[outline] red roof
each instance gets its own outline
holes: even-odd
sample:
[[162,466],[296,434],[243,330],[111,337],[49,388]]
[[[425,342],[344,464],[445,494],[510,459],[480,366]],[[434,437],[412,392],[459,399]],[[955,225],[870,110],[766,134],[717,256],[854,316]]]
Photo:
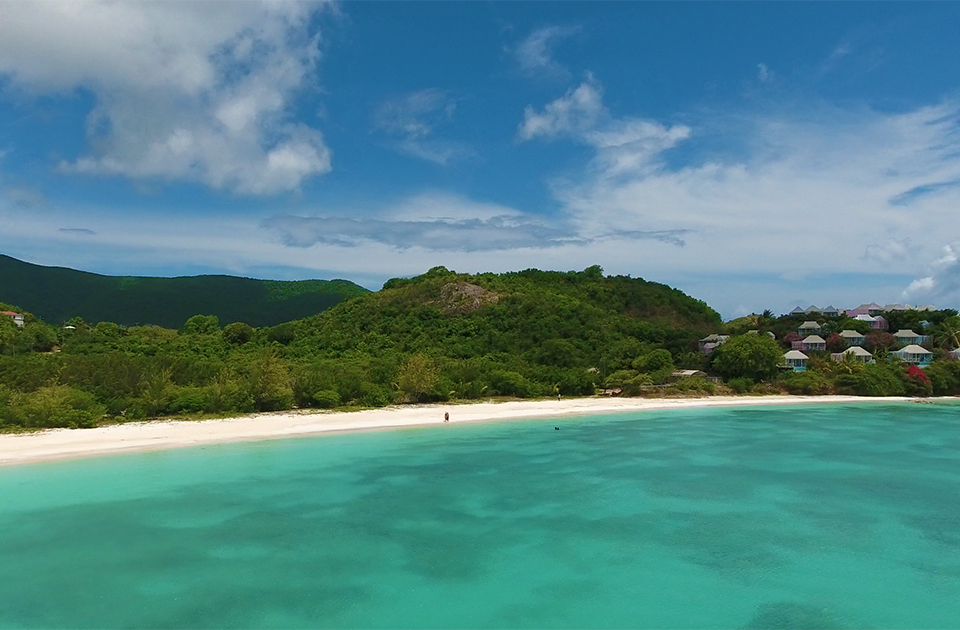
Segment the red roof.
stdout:
[[9,311],[0,311],[0,314],[10,316],[16,316],[20,315],[20,313]]

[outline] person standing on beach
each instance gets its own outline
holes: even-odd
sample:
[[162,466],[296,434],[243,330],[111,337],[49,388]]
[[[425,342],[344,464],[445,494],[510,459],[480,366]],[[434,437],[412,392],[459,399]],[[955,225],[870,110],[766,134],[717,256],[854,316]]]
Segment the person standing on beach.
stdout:
[[449,412],[445,412],[444,417],[444,422],[447,423],[449,422]]

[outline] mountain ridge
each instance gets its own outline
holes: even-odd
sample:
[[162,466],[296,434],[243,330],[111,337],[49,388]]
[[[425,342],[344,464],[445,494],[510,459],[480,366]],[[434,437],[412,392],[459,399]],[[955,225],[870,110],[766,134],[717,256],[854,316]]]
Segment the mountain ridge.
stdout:
[[17,305],[51,323],[61,323],[75,316],[90,322],[108,321],[124,325],[154,325],[178,329],[189,317],[199,314],[216,315],[223,324],[239,321],[258,327],[271,326],[317,314],[347,299],[368,293],[367,289],[344,279],[286,281],[258,279],[220,274],[170,277],[128,276],[110,276],[63,267],[36,265],[0,253],[0,301]]

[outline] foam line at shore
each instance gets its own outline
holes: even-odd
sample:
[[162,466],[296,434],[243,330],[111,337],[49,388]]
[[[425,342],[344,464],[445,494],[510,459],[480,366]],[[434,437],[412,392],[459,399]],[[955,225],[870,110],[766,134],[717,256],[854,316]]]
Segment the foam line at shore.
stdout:
[[830,403],[905,402],[913,399],[900,397],[866,398],[850,396],[718,396],[688,399],[616,398],[612,399],[584,398],[580,399],[416,405],[351,412],[274,412],[234,418],[198,421],[160,420],[113,425],[90,429],[53,429],[32,433],[0,435],[0,466],[12,465],[235,442],[287,438],[325,434],[442,425],[445,413],[450,412],[450,424],[575,416],[673,409],[716,407]]

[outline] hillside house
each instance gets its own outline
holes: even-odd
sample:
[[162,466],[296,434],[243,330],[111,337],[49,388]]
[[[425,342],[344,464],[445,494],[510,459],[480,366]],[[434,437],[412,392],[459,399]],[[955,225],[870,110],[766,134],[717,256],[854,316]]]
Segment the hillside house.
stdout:
[[728,339],[728,335],[711,334],[699,341],[699,348],[701,353],[705,354],[709,354],[719,345],[723,343]]
[[854,317],[855,320],[859,321],[863,321],[869,324],[872,330],[882,331],[887,329],[888,325],[886,319],[881,316],[874,316],[861,314]]
[[803,336],[814,334],[818,334],[822,329],[821,325],[817,321],[804,321],[798,329],[798,333]]
[[814,305],[811,305],[805,309],[805,314],[810,315],[819,315],[821,311],[820,311],[819,307],[818,307]]
[[865,335],[857,331],[851,330],[844,330],[838,333],[850,346],[862,346],[866,341]]
[[891,353],[891,355],[896,357],[905,362],[923,367],[931,364],[933,357],[933,353],[918,345],[909,345],[901,349]]
[[913,307],[906,305],[897,303],[895,304],[889,304],[885,306],[883,310],[886,312],[899,312],[911,310]]
[[839,309],[831,305],[820,310],[820,314],[826,317],[839,317],[840,313]]
[[955,360],[960,360],[960,348],[950,351],[948,354],[949,357]]
[[879,304],[873,303],[863,304],[853,309],[846,310],[845,314],[849,317],[854,317],[860,315],[865,315],[876,316],[884,309]]
[[802,316],[806,314],[806,311],[798,305],[799,306],[795,307],[792,311],[790,311],[789,315],[794,316]]
[[831,354],[831,359],[838,362],[842,362],[849,359],[863,363],[874,363],[874,358],[872,354],[859,346],[852,346],[843,352]]
[[784,354],[784,359],[786,366],[794,371],[806,371],[806,363],[809,357],[800,351],[794,350],[790,350]]
[[826,341],[818,335],[811,335],[801,340],[801,350],[805,352],[819,352],[826,351]]
[[0,311],[0,315],[3,315],[11,318],[16,325],[21,328],[25,325],[24,318],[23,314],[11,311]]
[[920,345],[929,341],[929,337],[924,335],[920,335],[911,330],[902,329],[893,334],[894,336],[901,345],[909,345],[913,344]]

